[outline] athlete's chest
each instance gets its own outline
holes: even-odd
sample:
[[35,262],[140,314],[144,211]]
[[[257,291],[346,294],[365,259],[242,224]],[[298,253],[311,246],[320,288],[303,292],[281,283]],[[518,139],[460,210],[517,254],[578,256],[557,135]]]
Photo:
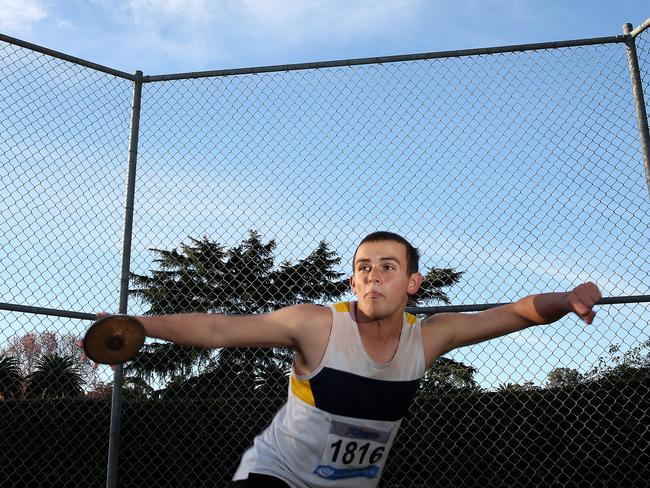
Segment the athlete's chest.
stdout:
[[373,361],[377,363],[388,363],[393,360],[397,352],[400,342],[401,328],[392,331],[388,334],[384,336],[379,335],[374,331],[365,329],[363,326],[359,326],[358,331],[362,353],[364,353]]

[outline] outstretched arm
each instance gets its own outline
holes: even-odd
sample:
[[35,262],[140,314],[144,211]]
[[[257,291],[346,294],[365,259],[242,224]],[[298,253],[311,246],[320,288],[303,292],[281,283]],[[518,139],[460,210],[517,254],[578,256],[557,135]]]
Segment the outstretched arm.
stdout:
[[296,305],[265,314],[245,316],[231,316],[200,313],[137,317],[144,326],[147,336],[166,340],[182,345],[210,348],[223,347],[286,347],[297,349],[309,342],[309,336],[313,333],[315,328],[326,326],[331,322],[331,311],[327,308],[314,305]]
[[580,285],[570,292],[548,293],[528,296],[513,303],[497,307],[473,314],[453,313],[443,313],[434,315],[424,321],[423,336],[429,364],[439,356],[452,349],[462,346],[480,342],[521,330],[529,326],[551,323],[572,312],[578,315],[586,324],[591,324],[595,315],[593,307],[602,298],[598,288],[593,282]]

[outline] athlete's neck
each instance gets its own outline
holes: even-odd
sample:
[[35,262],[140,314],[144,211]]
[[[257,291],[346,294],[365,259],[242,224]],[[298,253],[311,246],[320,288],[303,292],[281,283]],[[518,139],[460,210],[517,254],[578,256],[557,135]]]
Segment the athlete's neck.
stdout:
[[377,341],[390,341],[399,336],[401,332],[403,321],[404,310],[399,310],[388,316],[376,318],[366,315],[358,306],[354,307],[355,317],[360,333],[365,336]]

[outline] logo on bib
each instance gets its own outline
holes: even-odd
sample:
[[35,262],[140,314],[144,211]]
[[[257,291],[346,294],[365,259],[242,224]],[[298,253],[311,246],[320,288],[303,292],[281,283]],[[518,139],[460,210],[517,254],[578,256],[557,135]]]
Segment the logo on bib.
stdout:
[[381,433],[376,431],[364,428],[358,427],[354,427],[350,426],[347,430],[342,436],[360,439],[380,439]]
[[363,468],[344,469],[336,468],[332,466],[319,465],[314,472],[319,476],[323,478],[332,480],[345,479],[357,477],[364,477],[370,479],[376,477],[380,469],[379,466],[374,465]]

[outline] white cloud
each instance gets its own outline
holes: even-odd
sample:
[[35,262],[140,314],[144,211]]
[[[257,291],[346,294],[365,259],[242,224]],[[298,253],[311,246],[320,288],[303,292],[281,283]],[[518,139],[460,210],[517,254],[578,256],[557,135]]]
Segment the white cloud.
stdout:
[[56,27],[61,29],[64,28],[68,28],[72,27],[72,23],[70,20],[66,19],[63,19],[56,22]]
[[355,2],[344,0],[330,0],[326,1],[310,0],[301,2],[292,0],[244,0],[241,4],[242,13],[252,26],[256,28],[256,32],[264,32],[275,38],[283,38],[298,42],[308,39],[321,39],[336,42],[344,38],[350,38],[370,36],[382,33],[396,25],[402,20],[415,17],[421,0],[359,0]]
[[[482,268],[491,272],[495,269],[500,271],[499,277],[513,276],[513,269],[523,274],[529,273],[541,278],[537,284],[559,283],[567,289],[580,283],[590,281],[597,283],[604,296],[639,295],[645,289],[643,283],[624,269],[614,270],[604,266],[604,262],[615,265],[615,254],[607,257],[603,256],[601,250],[597,254],[573,255],[570,249],[564,252],[548,249],[531,254],[526,250],[519,248],[511,248],[502,242],[494,244],[464,236],[460,238],[450,232],[443,232],[438,238],[425,241],[423,248],[435,249],[440,257],[452,256],[461,261],[466,256],[476,256],[476,261],[481,263]],[[534,292],[529,289],[525,289],[526,292]],[[552,290],[543,289],[535,292]],[[617,253],[612,248],[611,253]]]
[[365,42],[380,36],[388,36],[406,22],[416,16],[422,0],[361,0],[351,3],[346,0],[226,0],[218,2],[206,0],[118,0],[108,7],[124,27],[130,38],[129,44],[148,52],[155,51],[164,53],[170,58],[202,66],[234,59],[246,53],[265,55],[320,45],[325,47],[358,41]]
[[[296,45],[306,42],[318,44],[332,44],[366,42],[382,38],[393,39],[397,36],[402,36],[407,33],[412,22],[416,20],[422,2],[418,0],[401,0],[391,1],[381,0],[371,1],[363,0],[352,3],[342,0],[332,0],[328,2],[311,2],[310,8],[302,12],[292,12],[288,7],[287,10],[292,16],[287,15],[282,18],[276,18],[273,24],[268,25],[269,30],[268,34],[283,43],[287,33],[294,32],[293,36],[287,36],[288,41]],[[264,25],[264,18],[257,17],[259,24]],[[284,0],[284,3],[291,4],[291,0]]]
[[276,31],[283,36],[298,33],[302,35],[329,30],[360,32],[379,32],[402,18],[414,16],[423,0],[361,0],[351,3],[346,0],[250,0],[214,2],[209,0],[130,0],[119,8],[130,15],[134,22],[141,25],[159,25],[161,21],[171,21],[182,24],[207,25],[215,23],[234,31],[250,27],[255,27],[264,31]]
[[170,20],[179,21],[182,23],[190,22],[195,23],[203,23],[209,20],[213,17],[214,13],[213,9],[221,7],[207,0],[130,0],[124,7],[126,11],[130,13],[136,24],[140,24],[149,25],[160,21]]
[[29,31],[32,25],[47,16],[48,14],[44,5],[40,0],[0,0],[0,31],[8,34]]

